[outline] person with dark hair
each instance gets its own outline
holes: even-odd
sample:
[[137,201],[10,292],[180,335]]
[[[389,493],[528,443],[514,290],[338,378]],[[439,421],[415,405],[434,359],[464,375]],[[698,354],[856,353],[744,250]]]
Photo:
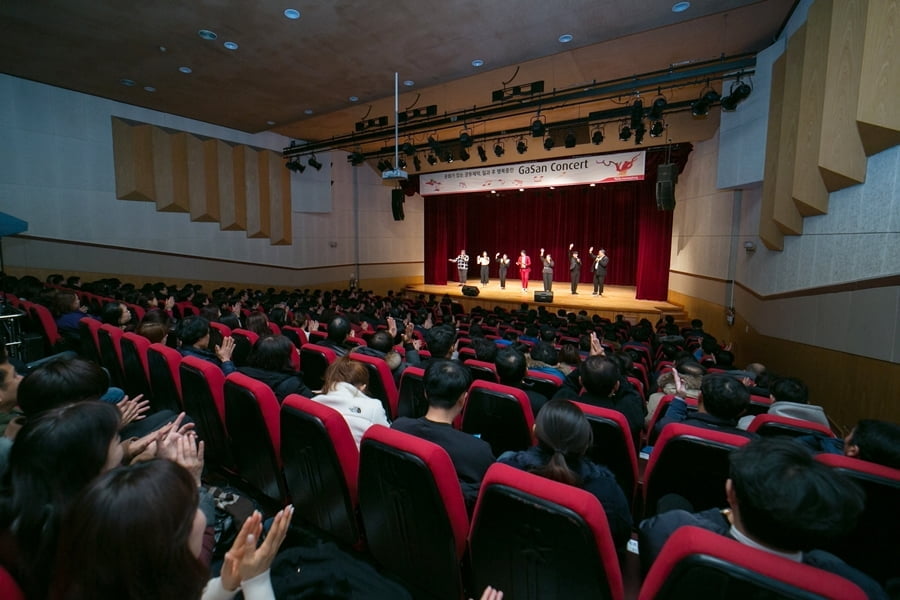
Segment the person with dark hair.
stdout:
[[394,317],[387,317],[388,331],[382,329],[377,331],[369,338],[368,345],[362,345],[355,348],[352,352],[383,359],[390,369],[395,383],[398,387],[402,374],[409,365],[407,361],[394,349],[394,340],[398,338],[409,344],[411,348],[415,348],[412,338],[413,327],[410,323],[399,337]]
[[[13,412],[18,405],[18,389],[23,377],[18,373],[15,365],[10,362],[5,346],[0,343],[0,429],[4,430],[13,417]],[[7,450],[4,446],[12,442],[0,431],[0,454]]]
[[[684,397],[695,399],[699,397],[702,380],[707,370],[690,356],[684,359],[676,361],[675,367],[684,388]],[[674,373],[671,368],[666,368],[657,377],[657,391],[648,398],[646,425],[650,421],[663,397],[667,395],[673,395],[678,392],[675,382]]]
[[483,288],[488,284],[489,280],[490,258],[486,250],[480,256],[476,257],[476,261],[480,268],[480,282]]
[[488,339],[481,337],[471,339],[471,344],[475,352],[477,360],[487,362],[494,362],[497,355],[498,350],[497,346],[493,340]]
[[[83,402],[50,410],[27,422],[17,435],[9,456],[9,464],[0,487],[0,540],[9,536],[10,543],[0,543],[0,562],[10,568],[30,599],[46,596],[48,578],[52,575],[59,524],[67,506],[90,481],[102,472],[118,465],[123,457],[119,439],[120,416],[114,405],[98,402]],[[9,556],[3,556],[5,550],[14,552]]]
[[794,439],[814,452],[820,453],[841,454],[894,469],[900,469],[900,425],[890,422],[871,419],[861,419],[844,439],[823,436],[819,434],[800,436]]
[[[578,347],[572,344],[567,343],[562,345],[558,353],[558,361],[557,368],[568,376],[574,370],[578,369],[582,361],[582,357]],[[589,353],[589,335],[585,335],[580,338],[587,341]]]
[[669,423],[681,423],[753,437],[757,436],[738,428],[738,419],[746,411],[750,404],[750,393],[742,383],[731,375],[715,373],[704,376],[701,385],[701,392],[698,398],[698,411],[689,413],[685,400],[685,389],[678,373],[674,371],[677,392],[664,417],[657,422],[655,429],[658,433]]
[[589,250],[589,254],[592,258],[591,271],[593,275],[593,296],[603,296],[604,285],[607,269],[609,263],[609,259],[604,248],[600,248],[595,256],[593,252],[593,245]]
[[247,360],[247,365],[236,369],[241,373],[264,383],[272,389],[280,404],[289,394],[298,394],[310,399],[315,393],[307,387],[303,381],[302,374],[295,371],[291,361],[292,354],[296,354],[297,350],[293,343],[283,335],[268,335],[259,338],[252,348]]
[[338,411],[345,419],[358,447],[366,430],[373,425],[377,424],[391,426],[384,407],[379,399],[371,398],[365,393],[369,383],[369,372],[363,364],[348,357],[341,357],[326,369],[322,393],[313,399]]
[[80,333],[79,324],[82,318],[88,317],[96,320],[98,318],[88,314],[88,307],[81,305],[79,296],[71,290],[57,290],[53,295],[53,303],[50,308],[55,320],[58,331],[67,341],[75,347],[80,347]]
[[552,287],[553,275],[555,263],[549,253],[545,253],[544,247],[540,249],[540,257],[542,264],[543,292],[552,292]]
[[264,313],[256,312],[252,312],[245,320],[245,329],[257,334],[259,337],[270,335],[273,333],[268,324],[269,323],[268,319]]
[[466,284],[467,278],[468,265],[470,258],[466,253],[465,249],[461,249],[460,253],[457,257],[449,259],[449,262],[456,262],[458,273],[458,286],[462,286]]
[[132,318],[132,314],[128,307],[123,303],[119,302],[111,302],[104,305],[100,315],[101,321],[105,324],[109,324],[120,329],[125,330],[133,329]]
[[[431,359],[453,359],[456,348],[457,336],[456,330],[451,325],[439,325],[426,330],[425,335],[426,346],[431,355]],[[409,364],[416,366],[423,366],[429,364],[431,360],[422,360],[419,356],[417,349],[407,344],[406,351],[406,358]]]
[[56,571],[53,575],[52,597],[61,600],[85,600],[89,598],[152,600],[163,598],[198,600],[202,598],[230,599],[241,589],[246,600],[262,600],[274,597],[269,576],[269,567],[286,535],[294,509],[289,506],[277,513],[264,542],[257,548],[256,544],[262,532],[262,519],[258,511],[247,519],[225,559],[220,577],[209,581],[209,570],[199,558],[207,519],[198,508],[197,486],[191,472],[169,460],[152,460],[108,472],[93,482],[73,503],[60,532]]
[[351,324],[347,318],[340,316],[334,316],[327,325],[327,339],[318,341],[317,344],[332,349],[338,357],[344,356],[352,349],[347,344],[347,339],[350,335],[351,331]]
[[505,288],[507,274],[510,262],[510,259],[506,253],[502,254],[498,253],[495,256],[498,266],[498,273],[500,281],[500,289],[504,290]]
[[606,515],[614,543],[619,548],[623,548],[631,537],[632,519],[627,500],[614,475],[608,468],[595,464],[585,456],[593,441],[592,429],[582,410],[568,400],[553,400],[545,405],[535,423],[535,435],[538,445],[519,452],[508,451],[498,457],[498,461],[552,480],[581,488],[596,496],[600,502]]
[[499,380],[501,384],[523,390],[528,397],[532,412],[535,418],[549,399],[525,384],[524,379],[527,371],[526,356],[514,348],[509,347],[498,351],[494,362]]
[[211,352],[208,348],[210,341],[210,328],[209,321],[202,317],[196,316],[189,316],[181,321],[176,328],[176,335],[179,340],[179,352],[184,356],[192,356],[219,366],[225,375],[235,372],[236,368],[231,359],[236,344],[231,336],[223,338],[221,345],[215,345],[215,352]]
[[461,363],[449,360],[433,360],[426,367],[423,381],[425,396],[429,407],[425,416],[417,419],[401,417],[391,425],[393,429],[419,437],[441,446],[448,454],[454,465],[470,514],[474,507],[481,481],[489,466],[495,461],[490,445],[485,441],[453,428],[453,422],[463,409],[467,391],[472,380],[471,374]]
[[523,248],[516,263],[519,269],[522,287],[522,292],[527,292],[531,266],[532,261]]
[[793,440],[777,438],[759,438],[732,452],[730,473],[725,488],[729,508],[724,510],[715,508],[695,513],[683,498],[684,509],[665,511],[642,522],[639,527],[639,547],[643,567],[648,568],[657,557],[667,539],[679,528],[686,525],[697,526],[734,539],[743,544],[791,560],[825,570],[846,578],[862,588],[869,598],[888,598],[883,589],[873,580],[833,555],[818,549],[851,530],[864,507],[865,495],[858,486],[839,472],[813,459],[809,452]]
[[[775,380],[770,389],[770,396],[773,402],[766,413],[817,423],[830,428],[830,424],[822,406],[808,404],[808,388],[802,381],[796,378],[786,377]],[[738,427],[745,429],[749,427],[756,415],[748,415],[740,419]]]
[[557,376],[561,379],[565,379],[566,375],[557,367],[558,361],[558,353],[555,347],[550,343],[542,341],[531,348],[528,359],[528,368],[537,371]]
[[580,278],[581,266],[582,262],[579,256],[578,250],[574,249],[574,244],[569,244],[569,268],[571,288],[571,293],[574,295],[578,294],[577,289]]

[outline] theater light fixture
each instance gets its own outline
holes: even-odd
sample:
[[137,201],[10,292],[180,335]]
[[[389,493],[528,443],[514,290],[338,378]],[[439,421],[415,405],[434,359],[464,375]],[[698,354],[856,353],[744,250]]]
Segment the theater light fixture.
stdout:
[[393,170],[392,164],[391,164],[390,160],[386,159],[381,159],[377,164],[377,168],[382,172],[386,171]]
[[496,157],[502,157],[505,152],[505,147],[502,142],[498,141],[493,147],[493,151]]
[[323,166],[315,157],[315,155],[312,155],[308,160],[308,165],[314,168],[318,171],[321,170],[322,166]]
[[467,161],[470,157],[470,154],[466,148],[467,147],[461,147],[460,150],[460,155],[459,153],[460,158],[463,162]]
[[443,156],[443,158],[444,162],[451,163],[453,162],[454,158],[452,151],[448,150]]
[[662,115],[668,104],[666,98],[660,95],[654,99],[649,112],[648,115],[651,120],[657,120],[661,119]]
[[477,147],[477,151],[481,162],[487,162],[488,159],[486,151],[484,147],[485,146],[480,145]]
[[555,144],[555,143],[552,137],[548,135],[544,140],[543,143],[545,150],[552,150]]
[[665,126],[662,120],[654,120],[651,125],[649,132],[650,136],[655,138],[661,136],[664,132]]
[[358,151],[352,153],[348,155],[347,160],[353,166],[357,166],[365,162],[365,155]]
[[519,138],[516,145],[516,149],[519,154],[525,154],[528,148],[527,144],[524,138]]
[[473,146],[473,140],[471,135],[468,131],[464,129],[459,136],[459,141],[462,148],[467,148]]
[[402,157],[398,159],[398,165],[400,169],[406,169],[407,165],[407,161],[403,158]]
[[415,146],[409,140],[401,146],[401,150],[408,156],[412,156],[416,154],[416,150]]
[[697,100],[694,101],[691,106],[691,112],[693,117],[706,117],[712,104],[718,101],[720,97],[716,91],[707,87],[701,93]]
[[433,166],[437,163],[437,159],[434,154],[429,154],[426,160],[427,160],[428,164]]
[[593,144],[598,145],[602,144],[604,140],[604,134],[602,128],[598,128],[594,129],[591,135],[591,140]]
[[286,168],[291,171],[297,173],[302,173],[306,167],[300,163],[299,159],[295,158],[285,164]]
[[420,158],[416,154],[413,158],[413,163],[416,171],[420,171],[422,166]]
[[436,156],[440,156],[442,153],[442,148],[440,144],[433,136],[429,136],[427,140],[430,149]]
[[575,148],[577,141],[575,133],[571,130],[569,130],[564,140],[564,144],[565,148]]
[[546,125],[544,121],[545,118],[541,116],[536,116],[531,124],[531,129],[532,137],[543,137],[546,129]]
[[729,95],[721,98],[721,108],[726,111],[732,111],[736,109],[737,105],[747,98],[753,90],[750,85],[746,83],[739,77],[737,81],[732,83],[730,90]]
[[634,138],[635,144],[639,145],[642,144],[644,137],[646,133],[646,128],[643,121],[640,121],[634,129]]
[[631,137],[632,133],[631,129],[627,123],[623,123],[619,131],[619,139],[622,141],[628,141]]
[[642,101],[639,97],[634,100],[632,105],[630,122],[633,129],[637,129],[643,120],[643,105]]

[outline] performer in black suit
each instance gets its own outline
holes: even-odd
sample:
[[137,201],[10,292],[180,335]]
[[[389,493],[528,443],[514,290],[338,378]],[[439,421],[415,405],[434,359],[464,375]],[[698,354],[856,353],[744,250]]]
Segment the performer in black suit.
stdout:
[[544,248],[541,248],[540,254],[543,265],[542,271],[543,281],[543,291],[548,292],[552,291],[553,269],[555,264],[549,253],[545,254]]
[[574,245],[572,242],[569,247],[569,267],[571,286],[571,293],[574,295],[578,293],[577,289],[580,277],[580,271],[582,262],[579,256],[578,251],[574,249]]
[[458,276],[459,286],[465,285],[467,280],[467,275],[468,265],[470,257],[466,253],[465,249],[462,249],[457,257],[449,259],[449,262],[456,262],[458,271]]
[[510,262],[510,258],[504,253],[501,258],[500,252],[495,255],[495,259],[498,263],[499,267],[500,289],[505,289],[505,287],[507,272]]
[[593,247],[590,247],[589,252],[592,259],[592,263],[591,270],[593,274],[593,284],[594,288],[593,295],[603,296],[604,284],[609,258],[606,254],[605,249],[600,248],[595,256],[593,252]]

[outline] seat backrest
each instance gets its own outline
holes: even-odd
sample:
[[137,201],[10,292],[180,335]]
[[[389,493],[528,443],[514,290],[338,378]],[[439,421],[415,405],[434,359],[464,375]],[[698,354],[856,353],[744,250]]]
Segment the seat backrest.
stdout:
[[149,367],[147,353],[151,342],[145,337],[127,331],[122,337],[121,344],[125,392],[132,397],[142,393],[146,399],[151,401],[151,407],[155,413],[157,407],[152,405],[152,393],[149,376]]
[[649,517],[656,513],[656,503],[666,493],[675,493],[684,497],[693,504],[695,510],[699,511],[710,508],[726,506],[725,485],[729,471],[729,456],[731,451],[747,443],[750,439],[745,436],[677,423],[666,425],[655,445],[644,473],[644,516]]
[[184,410],[194,421],[198,437],[205,442],[205,462],[211,469],[228,472],[235,468],[225,424],[224,375],[218,366],[194,356],[187,356],[180,362],[179,375],[184,396]]
[[289,338],[298,349],[309,342],[305,331],[301,328],[285,325],[282,329],[282,334]]
[[884,585],[890,579],[900,579],[900,563],[897,559],[897,542],[900,538],[900,515],[896,509],[900,504],[900,470],[842,455],[825,453],[816,455],[816,459],[849,477],[862,487],[866,494],[866,505],[853,531],[825,549],[839,556],[852,566],[865,572]]
[[349,354],[351,359],[358,361],[365,365],[369,373],[369,382],[366,392],[369,396],[380,400],[389,419],[396,419],[398,412],[398,391],[391,371],[384,359],[355,352]]
[[408,366],[403,372],[400,379],[400,385],[398,391],[398,403],[397,416],[401,417],[418,418],[423,416],[427,413],[428,405],[424,392],[424,369],[418,367]]
[[123,335],[123,331],[117,327],[109,324],[102,324],[98,333],[98,338],[100,343],[101,359],[102,364],[109,372],[113,385],[124,388],[124,373],[121,350],[121,340]]
[[147,352],[148,368],[153,396],[154,409],[168,409],[177,413],[181,411],[183,406],[179,367],[182,360],[181,354],[176,350],[160,343],[155,343],[150,345]]
[[53,353],[57,345],[62,339],[52,314],[46,307],[36,303],[28,303],[28,311],[34,323],[36,323],[44,337],[47,347],[47,353]]
[[499,383],[499,378],[496,371],[496,366],[492,363],[475,359],[466,359],[463,363],[469,370],[475,380],[482,380],[497,383]]
[[532,436],[534,421],[530,401],[523,390],[493,382],[474,380],[468,391],[466,402],[462,415],[461,430],[477,435],[489,443],[495,456],[499,456],[503,452],[509,450],[523,450],[534,444]]
[[750,403],[747,409],[747,414],[751,414],[758,415],[767,413],[773,402],[770,397],[757,395],[750,395]]
[[[656,443],[659,433],[656,429],[656,424],[664,417],[668,410],[669,406],[676,396],[672,394],[668,394],[661,398],[650,420],[647,425],[647,444],[652,446]],[[698,406],[698,401],[694,398],[688,397],[684,399],[689,409],[697,410]]]
[[259,335],[254,332],[247,330],[238,328],[232,330],[231,336],[235,343],[234,351],[232,356],[232,360],[236,366],[243,366],[247,364],[247,360],[253,347],[259,339]]
[[280,457],[280,406],[272,390],[265,384],[235,371],[226,377],[224,388],[226,429],[231,441],[231,448],[238,474],[266,497],[283,505],[288,499],[281,468]]
[[281,406],[280,424],[281,430],[281,459],[288,492],[299,516],[309,524],[334,536],[345,544],[354,545],[359,541],[361,532],[356,515],[358,505],[357,486],[359,452],[349,427],[341,414],[328,406],[292,393],[286,397]]
[[231,328],[221,323],[213,321],[210,321],[210,327],[217,330],[223,338],[231,336],[232,331]]
[[620,600],[624,595],[621,571],[606,517],[599,500],[587,491],[544,478],[500,463],[495,463],[488,470],[482,483],[471,526],[469,541],[473,589],[484,589],[488,584],[502,590],[506,596],[518,599],[569,598],[596,598]]
[[460,564],[464,554],[468,522],[462,491],[450,457],[443,448],[426,440],[375,424],[367,430],[361,441],[359,476],[359,505],[369,549],[375,558],[387,571],[403,580],[415,596],[459,600],[463,594]]
[[270,331],[273,335],[281,335],[282,333],[281,329],[279,325],[271,321],[268,321],[267,324]]
[[631,506],[637,489],[638,473],[638,464],[636,451],[628,422],[623,413],[618,411],[575,402],[581,408],[591,426],[593,437],[592,445],[586,456],[596,463],[605,466],[612,471]]
[[97,364],[101,364],[99,340],[99,330],[102,322],[89,317],[84,317],[79,322],[79,326],[81,341],[81,353]]
[[306,343],[300,350],[300,364],[303,374],[304,383],[312,390],[319,390],[323,387],[324,381],[324,375],[328,366],[335,361],[337,357],[335,353],[332,349],[312,343]]
[[772,414],[759,414],[752,421],[748,428],[749,432],[756,433],[761,436],[785,436],[796,437],[814,434],[823,435],[831,438],[835,437],[831,429],[819,423]]
[[526,384],[530,384],[535,391],[551,399],[555,393],[561,388],[563,382],[558,376],[548,373],[529,369],[526,373],[524,380]]
[[17,582],[13,577],[4,567],[0,566],[0,598],[7,600],[25,600],[25,596],[24,592]]
[[863,600],[866,596],[863,590],[848,580],[828,572],[753,548],[707,530],[692,526],[684,526],[677,529],[665,544],[642,584],[638,600],[670,600],[692,598],[750,598],[810,600],[814,599]]
[[194,306],[192,302],[187,301],[176,302],[175,307],[179,314],[181,319],[194,315],[199,315],[199,310]]

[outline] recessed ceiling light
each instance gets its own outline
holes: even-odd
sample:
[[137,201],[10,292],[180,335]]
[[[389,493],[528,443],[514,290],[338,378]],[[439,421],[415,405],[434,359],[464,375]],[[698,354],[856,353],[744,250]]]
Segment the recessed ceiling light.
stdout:
[[407,87],[411,87],[415,85],[415,82],[412,80],[406,80],[402,83]]
[[571,34],[562,34],[557,40],[561,43],[568,43],[572,41],[573,39],[573,35]]
[[204,29],[198,30],[198,35],[205,40],[214,40],[218,37],[216,33],[210,30]]
[[360,99],[356,96],[350,96],[349,99],[350,102],[356,102]]
[[292,8],[288,8],[283,11],[284,16],[289,19],[295,20],[300,18],[300,11]]
[[312,109],[308,108],[304,110],[305,115],[306,114],[309,115],[313,114],[314,111]]
[[477,68],[482,66],[484,65],[484,61],[480,59],[476,59],[471,62],[472,66]]
[[148,92],[152,92],[151,93],[156,91],[156,88],[152,86],[145,86],[143,89]]
[[675,3],[672,7],[671,11],[678,13],[683,12],[689,9],[691,5],[691,3],[687,1],[681,1]]
[[519,192],[523,192],[525,191],[524,188],[519,188]]
[[276,122],[271,120],[269,120],[265,123],[270,126],[277,124],[276,123]]
[[591,187],[596,187],[596,183],[592,183],[588,186]]
[[496,190],[490,190],[492,191],[489,193],[494,194],[498,193],[496,191]]
[[223,43],[223,44],[226,49],[232,50],[236,50],[240,47],[239,46],[236,42],[231,41],[227,41]]
[[188,74],[192,73],[192,69],[191,68],[186,66],[179,67],[179,69],[180,73]]
[[130,79],[120,79],[120,84],[130,87],[137,85],[135,81]]

